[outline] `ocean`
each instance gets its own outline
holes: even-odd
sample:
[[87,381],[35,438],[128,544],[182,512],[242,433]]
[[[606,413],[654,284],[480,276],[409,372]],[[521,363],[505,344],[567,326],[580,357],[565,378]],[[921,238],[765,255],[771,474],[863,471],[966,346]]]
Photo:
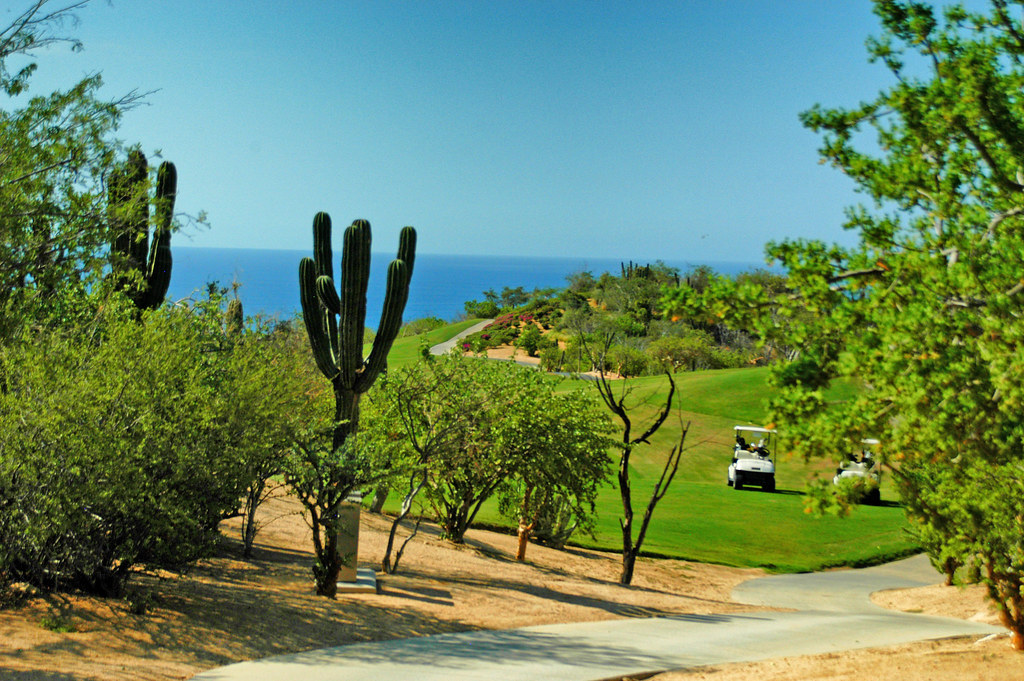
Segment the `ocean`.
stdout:
[[[432,316],[451,321],[464,312],[464,303],[469,300],[483,300],[483,292],[491,288],[498,293],[505,287],[522,287],[529,292],[537,288],[566,287],[568,275],[588,270],[596,277],[606,271],[616,275],[620,273],[621,260],[577,257],[530,257],[417,254],[409,297],[404,316],[405,321]],[[239,282],[238,294],[246,315],[260,314],[287,319],[299,312],[298,265],[302,257],[312,256],[311,252],[295,250],[178,247],[173,250],[173,265],[168,300],[203,297],[207,283],[215,281],[224,287]],[[394,254],[376,253],[372,255],[367,305],[367,323],[375,327],[383,302],[387,266]],[[698,265],[708,265],[721,274],[734,274],[764,266],[760,263],[716,262],[703,263],[665,260],[666,265],[678,268],[682,274]],[[337,276],[340,265],[340,251],[335,266]]]

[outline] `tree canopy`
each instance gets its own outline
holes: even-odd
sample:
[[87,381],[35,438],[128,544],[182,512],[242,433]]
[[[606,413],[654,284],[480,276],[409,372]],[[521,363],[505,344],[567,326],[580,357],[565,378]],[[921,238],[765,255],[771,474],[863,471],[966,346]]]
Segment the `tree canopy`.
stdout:
[[[665,292],[667,305],[754,328],[763,342],[778,340],[801,351],[796,359],[775,369],[774,380],[783,390],[771,409],[791,448],[804,454],[840,454],[864,437],[880,437],[913,521],[931,539],[924,543],[932,554],[977,568],[1021,646],[1024,621],[1020,589],[1024,558],[1019,518],[1024,512],[1018,471],[1024,424],[1021,419],[1024,322],[1024,105],[1024,28],[1019,17],[1024,3],[994,0],[984,14],[953,5],[941,11],[923,2],[876,0],[874,10],[881,23],[881,34],[867,41],[871,60],[885,65],[894,80],[876,99],[850,108],[814,107],[802,115],[803,124],[822,135],[822,158],[849,176],[870,201],[848,210],[845,227],[858,234],[858,245],[846,249],[811,240],[771,243],[766,252],[788,270],[788,288],[776,293],[748,284],[720,281],[702,296],[685,287]],[[821,389],[836,377],[850,377],[865,386],[857,398],[840,404],[827,402]],[[993,496],[1008,485],[1017,492]]]

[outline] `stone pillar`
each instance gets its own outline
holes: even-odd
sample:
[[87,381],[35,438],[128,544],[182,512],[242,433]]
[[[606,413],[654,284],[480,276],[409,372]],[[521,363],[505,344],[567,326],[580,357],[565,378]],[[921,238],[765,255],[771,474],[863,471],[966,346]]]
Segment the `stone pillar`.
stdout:
[[357,491],[352,493],[341,506],[339,512],[339,528],[338,545],[342,563],[338,578],[339,583],[351,582],[356,583],[357,577],[359,527],[362,493]]

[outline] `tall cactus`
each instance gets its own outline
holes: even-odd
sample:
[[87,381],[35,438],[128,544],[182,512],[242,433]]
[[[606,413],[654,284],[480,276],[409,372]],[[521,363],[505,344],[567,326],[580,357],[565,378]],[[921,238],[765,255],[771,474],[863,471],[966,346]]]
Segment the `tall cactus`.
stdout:
[[174,164],[166,161],[159,166],[154,200],[155,222],[151,244],[149,236],[149,201],[144,192],[148,169],[146,157],[139,151],[129,153],[128,162],[112,175],[109,182],[108,201],[113,238],[111,253],[120,260],[114,263],[119,288],[129,287],[125,271],[137,270],[141,275],[143,285],[129,289],[128,295],[139,309],[154,309],[164,301],[169,285],[172,265],[171,246],[171,227],[176,194],[177,176]]
[[[414,263],[416,233],[412,227],[405,227],[401,232],[397,257],[389,265],[384,303],[378,330],[368,357],[362,358],[366,311],[366,298],[370,269],[371,232],[369,222],[356,220],[345,230],[340,279],[340,291],[336,288],[332,260],[330,216],[322,212],[314,217],[314,259],[304,258],[299,265],[301,306],[311,348],[318,368],[332,383],[335,399],[335,412],[332,451],[337,452],[358,428],[360,398],[371,386],[386,365],[387,356],[400,328]],[[325,540],[319,541],[320,527],[314,527],[317,566],[314,570],[318,593],[331,597],[336,593],[338,575],[342,561],[338,547],[337,507],[358,481],[349,472],[334,470],[325,497],[316,501]]]
[[332,258],[330,217],[321,211],[314,219],[314,259],[304,258],[299,267],[301,301],[304,319],[316,365],[335,387],[338,425],[335,434],[334,448],[340,447],[348,433],[354,432],[358,421],[358,400],[370,387],[386,365],[387,356],[400,328],[414,263],[416,234],[412,227],[402,228],[397,256],[388,267],[386,294],[378,330],[368,357],[364,360],[362,354],[366,312],[366,297],[370,268],[371,229],[367,220],[357,220],[345,230],[340,293],[335,286]]

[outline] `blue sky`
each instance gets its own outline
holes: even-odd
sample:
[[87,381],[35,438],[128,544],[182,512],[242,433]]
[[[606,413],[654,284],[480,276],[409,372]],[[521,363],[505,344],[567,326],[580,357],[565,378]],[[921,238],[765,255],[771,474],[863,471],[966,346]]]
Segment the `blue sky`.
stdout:
[[110,98],[134,89],[153,92],[124,121],[119,136],[177,163],[180,211],[207,211],[212,227],[176,238],[177,245],[309,249],[314,212],[326,209],[340,226],[359,216],[372,221],[376,250],[393,251],[401,225],[417,226],[421,253],[604,257],[639,260],[759,260],[767,240],[803,237],[850,243],[853,236],[842,231],[843,208],[859,199],[843,174],[817,162],[818,137],[801,127],[797,114],[815,103],[853,106],[891,83],[883,67],[867,63],[863,40],[878,30],[868,0],[679,0],[671,2],[363,1],[93,0],[70,31],[84,42],[84,51],[50,50],[40,54],[32,91],[41,94],[99,70]]

